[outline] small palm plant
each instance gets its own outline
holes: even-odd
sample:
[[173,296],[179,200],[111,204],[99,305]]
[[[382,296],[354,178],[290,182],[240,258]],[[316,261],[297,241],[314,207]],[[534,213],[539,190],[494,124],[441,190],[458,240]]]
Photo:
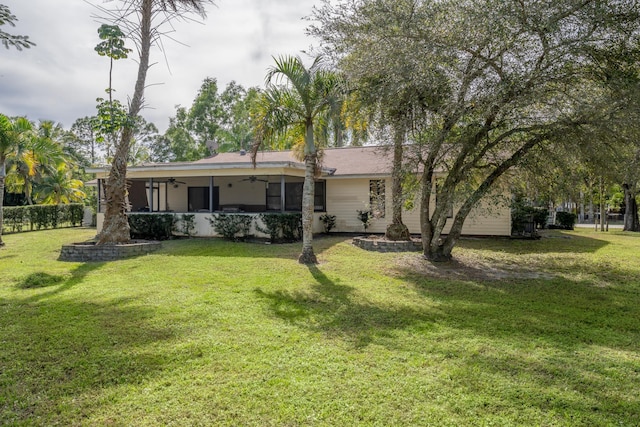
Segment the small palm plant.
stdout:
[[363,223],[364,231],[366,232],[370,224],[371,220],[373,216],[371,211],[369,210],[357,210],[357,215],[359,220]]

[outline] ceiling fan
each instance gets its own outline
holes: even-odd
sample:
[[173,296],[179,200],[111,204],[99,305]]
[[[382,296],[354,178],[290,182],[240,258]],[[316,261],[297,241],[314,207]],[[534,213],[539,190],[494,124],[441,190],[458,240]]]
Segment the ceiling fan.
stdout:
[[186,182],[176,180],[176,179],[172,177],[173,178],[168,178],[167,182],[170,184],[174,185],[179,184],[186,184]]
[[255,183],[256,181],[265,182],[265,183],[269,181],[265,179],[260,179],[253,175],[239,181],[248,181],[251,183]]

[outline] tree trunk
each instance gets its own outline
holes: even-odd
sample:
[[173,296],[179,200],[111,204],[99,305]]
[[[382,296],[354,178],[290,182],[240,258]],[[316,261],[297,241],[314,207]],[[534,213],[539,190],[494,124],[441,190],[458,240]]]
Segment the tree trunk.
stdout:
[[605,220],[606,212],[605,214],[604,184],[602,183],[602,179],[600,179],[600,204],[599,208],[600,212],[600,231],[603,232],[606,230],[604,228],[605,224]]
[[624,191],[625,210],[624,219],[624,225],[623,230],[636,232],[640,231],[640,223],[638,213],[638,206],[636,200],[636,192],[634,191],[635,185],[623,184],[622,187]]
[[314,193],[315,166],[316,162],[315,158],[315,154],[310,154],[305,157],[305,178],[303,186],[302,211],[302,240],[302,252],[298,260],[301,264],[317,264],[317,259],[314,253],[312,244],[313,234]]
[[303,237],[302,252],[298,259],[299,263],[306,264],[317,264],[317,259],[314,253],[312,244],[313,236],[313,227],[314,201],[315,173],[317,154],[314,141],[313,126],[312,122],[308,121],[306,126],[305,145],[305,175],[303,187],[302,208],[302,225]]
[[[547,137],[544,135],[538,135],[532,138],[493,170],[484,180],[472,194],[468,196],[456,214],[450,230],[444,239],[440,236],[445,223],[448,210],[446,201],[436,208],[432,218],[428,221],[431,234],[425,235],[425,228],[423,225],[423,249],[425,258],[433,262],[449,261],[452,257],[452,249],[460,238],[465,220],[475,206],[490,190],[494,184],[505,172],[518,163],[527,152],[538,143]],[[449,175],[445,183],[445,187],[442,191],[454,192],[457,179]],[[423,204],[426,196],[425,189],[423,188]],[[424,213],[421,217],[421,221],[425,220]],[[432,227],[434,222],[437,227]],[[450,187],[446,188],[448,182]],[[424,212],[424,207],[420,208]],[[431,178],[428,183],[431,184]],[[423,178],[423,186],[425,182]]]
[[392,174],[392,222],[387,227],[385,237],[390,240],[410,240],[410,234],[408,228],[402,221],[403,193],[402,183],[403,177],[402,169],[404,134],[404,130],[401,125],[396,125],[394,139],[394,152]]
[[421,227],[421,235],[423,246],[423,257],[428,260],[432,259],[433,253],[432,255],[431,243],[433,239],[433,228],[430,217],[431,213],[431,208],[430,204],[433,185],[433,167],[432,162],[428,161],[425,165],[425,170],[422,175],[421,182],[420,223]]
[[0,161],[0,247],[4,246],[5,244],[2,239],[3,221],[3,205],[4,199],[5,177],[6,175],[5,160],[3,157]]
[[130,241],[130,229],[126,215],[127,203],[126,175],[128,154],[133,133],[134,122],[142,107],[146,77],[149,66],[149,55],[152,37],[151,23],[153,12],[153,0],[142,0],[140,7],[140,59],[134,93],[129,107],[128,122],[122,131],[120,140],[116,148],[110,172],[105,184],[105,197],[106,207],[103,228],[98,237],[97,245],[125,243]]

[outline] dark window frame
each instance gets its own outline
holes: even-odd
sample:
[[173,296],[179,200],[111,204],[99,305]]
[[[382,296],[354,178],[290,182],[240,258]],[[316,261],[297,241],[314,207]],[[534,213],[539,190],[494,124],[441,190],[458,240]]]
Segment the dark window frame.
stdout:
[[[285,182],[285,211],[301,212],[302,208],[303,182]],[[280,211],[281,207],[281,183],[269,183],[266,193],[266,202],[267,210],[272,211]],[[326,212],[326,181],[315,181],[314,202],[314,212]]]
[[[188,198],[187,212],[197,212],[205,210],[209,213],[210,205],[210,201],[209,186],[187,186]],[[202,191],[202,195],[203,207],[197,207],[193,206],[195,194],[191,194],[196,191]]]

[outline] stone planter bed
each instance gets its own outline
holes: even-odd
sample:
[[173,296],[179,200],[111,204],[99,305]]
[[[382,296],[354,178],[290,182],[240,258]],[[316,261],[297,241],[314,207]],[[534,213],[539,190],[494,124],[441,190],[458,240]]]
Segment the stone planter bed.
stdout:
[[96,246],[94,242],[89,242],[75,243],[68,245],[63,245],[60,253],[59,260],[64,261],[84,262],[91,261],[110,261],[147,254],[157,250],[161,247],[161,242],[157,241],[134,240],[130,243],[126,244]]
[[422,243],[420,239],[413,239],[409,241],[393,241],[385,239],[383,236],[361,236],[353,238],[353,244],[358,247],[368,251],[387,252],[413,252],[422,250]]

